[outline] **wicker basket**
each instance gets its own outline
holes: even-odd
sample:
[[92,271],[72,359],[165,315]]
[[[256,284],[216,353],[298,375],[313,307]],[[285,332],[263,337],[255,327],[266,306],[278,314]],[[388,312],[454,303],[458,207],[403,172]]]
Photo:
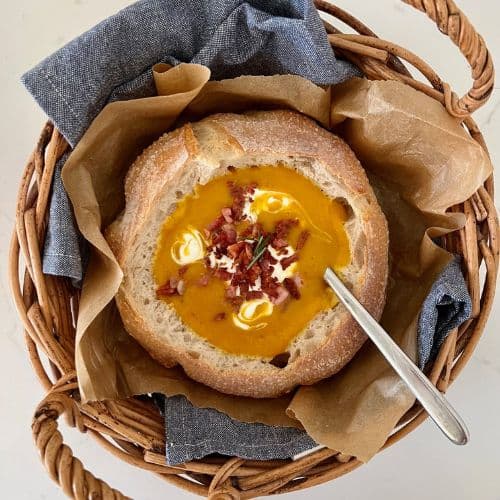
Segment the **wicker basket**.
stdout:
[[[10,277],[16,305],[23,322],[27,349],[34,369],[47,394],[36,410],[32,424],[33,436],[48,472],[68,496],[80,499],[92,498],[121,499],[126,497],[86,470],[63,440],[56,421],[64,413],[70,424],[91,435],[109,452],[131,464],[154,473],[167,481],[196,494],[219,500],[245,499],[273,493],[284,493],[305,488],[337,478],[362,465],[357,459],[343,457],[333,450],[321,449],[296,460],[253,461],[236,458],[205,459],[171,467],[164,464],[164,430],[161,416],[151,402],[140,398],[85,404],[80,403],[74,363],[74,317],[78,308],[79,294],[66,279],[43,275],[41,269],[41,257],[46,227],[48,201],[55,164],[68,147],[60,133],[49,122],[44,128],[23,175],[17,201],[15,230],[12,239],[10,257]],[[322,0],[316,0],[316,7],[353,28],[358,34],[343,34],[325,20],[330,42],[340,55],[356,63],[370,79],[400,80],[441,102],[453,116],[460,118],[472,137],[486,150],[483,137],[469,114],[486,102],[493,88],[493,64],[483,40],[452,0],[404,0],[429,16],[443,33],[448,35],[458,47],[472,68],[473,86],[465,96],[458,98],[430,67],[416,55],[392,43],[379,39],[370,29],[344,11]],[[498,221],[493,201],[493,178],[489,179],[468,201],[452,209],[466,214],[465,228],[442,239],[445,249],[463,255],[463,267],[473,304],[473,318],[450,334],[427,373],[432,382],[443,392],[454,381],[470,358],[479,340],[492,306],[498,263]],[[400,421],[383,447],[388,447],[416,428],[428,416],[416,403]],[[401,60],[410,63],[426,77],[430,85],[413,79]],[[481,286],[479,267],[484,265],[485,279]],[[42,358],[48,358],[48,371],[42,363]]]

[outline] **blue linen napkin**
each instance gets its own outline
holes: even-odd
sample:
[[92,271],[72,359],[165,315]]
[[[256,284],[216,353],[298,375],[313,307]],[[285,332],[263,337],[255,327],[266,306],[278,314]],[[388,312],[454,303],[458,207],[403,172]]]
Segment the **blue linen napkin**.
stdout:
[[236,421],[225,414],[211,408],[198,408],[194,406],[182,395],[170,397],[158,397],[157,403],[164,416],[165,421],[166,453],[167,464],[174,465],[203,457],[215,453],[249,459],[262,460],[293,457],[318,445],[302,430],[294,428],[278,427],[256,423],[252,424]]
[[[50,56],[22,77],[23,83],[71,145],[75,146],[92,121],[108,102],[152,96],[155,92],[151,69],[155,63],[195,62],[210,67],[214,79],[229,78],[245,74],[298,74],[318,84],[334,84],[360,74],[358,69],[346,62],[336,59],[327,39],[322,23],[311,0],[213,0],[209,2],[202,0],[141,0],[102,22]],[[182,395],[165,399],[160,404],[165,416],[167,461],[172,465],[214,453],[233,455],[251,459],[286,458],[314,447],[316,443],[301,430],[237,422],[216,410],[195,408]],[[458,264],[452,263],[443,273],[425,302],[418,329],[420,361],[421,367],[434,355],[449,330],[466,319],[470,313],[470,300]],[[80,236],[76,228],[69,201],[59,174],[66,158],[62,158],[55,169],[43,263],[44,273],[70,277],[75,281],[81,281],[85,267]]]
[[[208,66],[215,80],[243,75],[298,74],[318,84],[336,84],[361,73],[348,62],[337,60],[327,39],[323,25],[311,0],[212,0],[141,0],[124,9],[67,44],[22,76],[22,82],[73,148],[92,121],[106,104],[113,101],[153,96],[155,91],[151,68],[158,62],[170,63],[191,62]],[[44,273],[82,279],[83,270],[75,231],[69,229],[74,223],[61,182],[54,182],[43,264]]]
[[423,304],[418,323],[418,365],[422,370],[428,362],[434,360],[443,342],[450,331],[457,327],[469,318],[472,312],[472,304],[463,275],[461,271],[459,258],[455,258],[443,271],[433,285],[429,294]]

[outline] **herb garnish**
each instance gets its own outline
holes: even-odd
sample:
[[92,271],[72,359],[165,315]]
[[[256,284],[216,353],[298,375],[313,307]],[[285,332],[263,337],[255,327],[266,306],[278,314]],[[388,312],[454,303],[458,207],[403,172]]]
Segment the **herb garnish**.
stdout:
[[260,235],[253,253],[253,257],[249,264],[247,266],[247,270],[251,268],[263,255],[267,248],[269,242],[271,238],[271,235],[266,236],[264,239],[262,235]]

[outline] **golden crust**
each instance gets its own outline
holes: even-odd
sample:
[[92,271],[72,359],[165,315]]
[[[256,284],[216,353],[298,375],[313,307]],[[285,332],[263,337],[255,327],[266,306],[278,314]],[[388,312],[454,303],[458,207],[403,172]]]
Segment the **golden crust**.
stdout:
[[[353,288],[353,292],[377,320],[383,311],[388,268],[388,236],[387,225],[364,171],[353,153],[343,141],[300,114],[288,111],[249,112],[243,115],[227,114],[213,115],[198,123],[209,123],[232,149],[251,155],[271,154],[284,157],[298,156],[321,162],[328,170],[330,176],[345,187],[349,201],[359,197],[363,199],[363,210],[358,215],[364,236],[362,251],[363,270]],[[263,361],[262,369],[235,367],[220,368],[163,340],[136,311],[133,305],[133,288],[124,268],[125,277],[116,300],[127,331],[137,339],[155,359],[169,367],[178,362],[190,377],[225,393],[254,397],[275,397],[289,391],[298,385],[308,385],[337,372],[352,358],[365,341],[365,336],[345,309],[339,304],[336,325],[317,348],[299,356],[284,368],[276,368]],[[105,236],[123,269],[132,240],[139,232],[161,191],[165,186],[165,182],[174,183],[187,163],[201,151],[191,127],[188,123],[180,129],[161,138],[141,155],[131,168],[126,181],[126,207],[124,212],[108,229]],[[154,174],[146,165],[153,159],[155,166]]]

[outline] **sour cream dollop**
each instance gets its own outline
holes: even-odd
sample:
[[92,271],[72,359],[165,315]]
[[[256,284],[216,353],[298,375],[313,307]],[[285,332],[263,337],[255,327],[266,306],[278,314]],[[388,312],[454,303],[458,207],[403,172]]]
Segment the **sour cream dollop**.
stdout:
[[267,323],[260,320],[272,314],[273,308],[273,304],[266,298],[261,298],[259,299],[255,299],[243,302],[239,309],[238,313],[233,313],[233,321],[236,326],[244,330],[257,330],[265,327]]
[[182,266],[204,259],[205,247],[201,233],[190,225],[188,228],[179,234],[171,248],[171,257],[177,264]]

